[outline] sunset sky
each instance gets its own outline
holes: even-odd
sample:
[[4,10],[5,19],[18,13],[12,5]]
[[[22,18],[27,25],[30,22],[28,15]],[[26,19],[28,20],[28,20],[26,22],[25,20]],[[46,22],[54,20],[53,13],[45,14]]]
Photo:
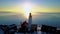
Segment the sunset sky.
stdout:
[[[31,3],[31,6],[33,5],[32,9],[31,7],[32,10],[33,11],[46,12],[60,12],[60,0],[0,0],[0,11],[13,11],[11,12],[16,11],[20,11],[20,12],[24,10],[22,6],[21,8],[22,3],[25,7],[25,4],[23,4],[27,2],[28,4]],[[34,8],[34,6],[35,6],[35,7]],[[36,10],[34,10],[34,9],[35,9]]]
[[0,12],[3,11],[4,12],[8,12],[6,11],[11,12],[23,13],[28,14],[29,12],[33,12],[31,13],[36,12],[60,12],[60,0],[0,0]]

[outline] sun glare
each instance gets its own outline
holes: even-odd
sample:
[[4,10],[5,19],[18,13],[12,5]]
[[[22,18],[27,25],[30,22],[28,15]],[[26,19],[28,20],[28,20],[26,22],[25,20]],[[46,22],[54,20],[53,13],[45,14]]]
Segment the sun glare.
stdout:
[[27,2],[24,6],[25,15],[27,16],[28,19],[29,14],[31,11],[31,5],[28,3]]

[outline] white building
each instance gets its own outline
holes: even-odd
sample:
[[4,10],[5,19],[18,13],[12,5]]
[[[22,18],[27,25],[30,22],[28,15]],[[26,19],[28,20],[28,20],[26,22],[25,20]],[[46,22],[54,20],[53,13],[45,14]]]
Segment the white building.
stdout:
[[28,30],[32,29],[31,28],[32,20],[32,16],[30,12],[28,22],[29,26],[28,27],[29,29]]

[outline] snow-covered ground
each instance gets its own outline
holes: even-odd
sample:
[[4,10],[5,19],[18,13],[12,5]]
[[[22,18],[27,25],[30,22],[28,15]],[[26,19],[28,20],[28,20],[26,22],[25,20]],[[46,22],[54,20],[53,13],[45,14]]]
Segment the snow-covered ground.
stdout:
[[4,33],[0,28],[0,34],[4,34]]
[[[44,32],[38,31],[33,33],[31,34],[47,34]],[[3,32],[0,28],[0,34],[4,34],[4,30]],[[16,34],[25,34],[23,33],[13,33]],[[28,34],[27,32],[26,34]]]
[[[31,34],[47,34],[44,32],[38,31],[33,33]],[[14,33],[17,34],[25,34],[23,33]],[[28,34],[27,32],[26,34]]]

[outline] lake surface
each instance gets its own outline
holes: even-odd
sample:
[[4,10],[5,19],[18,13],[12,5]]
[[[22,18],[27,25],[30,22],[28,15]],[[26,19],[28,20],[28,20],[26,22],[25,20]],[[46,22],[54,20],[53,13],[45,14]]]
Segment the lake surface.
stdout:
[[[36,24],[41,25],[43,24],[52,26],[59,27],[60,27],[60,13],[51,13],[53,14],[48,13],[44,13],[42,14],[42,13],[35,16],[33,16],[32,20],[32,24]],[[14,24],[18,24],[16,25],[21,24],[21,21],[22,23],[25,19],[25,17],[24,19],[22,15],[16,16],[18,15],[14,14],[9,13],[11,14],[7,13],[0,13],[0,24],[9,24],[7,25]]]

